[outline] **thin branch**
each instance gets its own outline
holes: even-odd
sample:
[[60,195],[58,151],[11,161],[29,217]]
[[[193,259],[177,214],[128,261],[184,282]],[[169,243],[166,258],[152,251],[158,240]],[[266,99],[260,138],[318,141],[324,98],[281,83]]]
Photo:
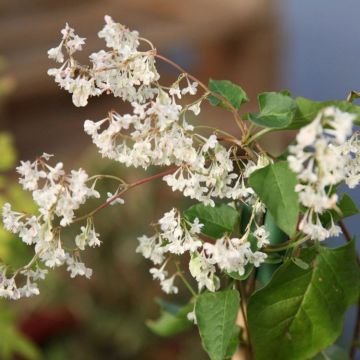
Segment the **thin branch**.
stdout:
[[339,225],[342,231],[347,242],[350,242],[352,239],[352,237],[349,231],[346,226],[342,220],[340,220],[339,223]]
[[173,61],[160,54],[156,53],[155,56],[156,57],[162,60],[178,70],[179,72],[184,74],[190,79],[196,82],[202,87],[204,91],[209,93],[220,100],[226,103],[233,115],[237,124],[238,125],[243,136],[244,138],[246,135],[246,126],[235,107],[231,104],[232,103],[222,96],[216,93],[211,91],[206,85],[194,76],[189,73],[184,69]]
[[197,296],[197,294],[185,277],[183,274],[182,270],[181,270],[178,261],[176,264],[177,274],[180,278],[186,287],[195,299]]
[[255,290],[256,286],[256,268],[254,268],[248,279],[247,284],[247,296],[251,296]]
[[305,242],[309,240],[310,237],[308,236],[303,236],[305,237],[298,239],[300,240],[293,241],[295,240],[291,239],[285,242],[279,244],[273,245],[269,245],[266,247],[265,247],[263,251],[267,253],[272,252],[276,252],[284,250],[298,246]]
[[177,170],[177,168],[171,168],[165,171],[146,178],[144,178],[127,185],[125,189],[114,195],[104,203],[99,206],[89,213],[79,217],[74,220],[73,223],[77,222],[82,221],[94,215],[98,212],[102,210],[112,204],[115,200],[119,198],[126,192],[132,188],[136,187],[143,184],[150,182],[153,180],[160,178],[167,175],[171,174]]

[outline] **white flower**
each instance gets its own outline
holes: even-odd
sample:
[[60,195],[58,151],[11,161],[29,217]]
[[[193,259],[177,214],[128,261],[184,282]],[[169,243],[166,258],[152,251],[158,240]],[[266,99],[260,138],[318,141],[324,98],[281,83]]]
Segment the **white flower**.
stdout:
[[163,232],[171,232],[177,228],[179,224],[179,219],[177,213],[177,211],[174,207],[171,211],[165,213],[164,215],[158,222]]
[[42,280],[44,280],[47,274],[48,274],[48,270],[37,267],[35,270],[32,270],[26,271],[26,274],[35,281]]
[[75,239],[75,243],[77,247],[81,250],[84,250],[85,248],[85,246],[88,241],[88,230],[86,227],[82,226],[81,229],[81,233],[76,236]]
[[216,135],[211,135],[207,140],[205,144],[203,146],[202,151],[206,152],[210,149],[214,149],[218,143],[218,141]]
[[146,259],[150,258],[152,254],[155,249],[156,243],[155,244],[156,236],[149,237],[145,235],[138,237],[139,245],[136,249],[136,250],[137,253],[141,253]]
[[52,167],[46,164],[46,168],[47,167],[49,171],[46,176],[48,180],[52,181],[50,182],[55,182],[59,180],[65,173],[63,169],[63,163],[60,162],[56,164],[55,167]]
[[23,227],[22,226],[19,232],[19,236],[23,241],[25,244],[30,245],[34,243],[38,240],[41,229],[41,227],[39,223],[37,218],[34,216],[27,220]]
[[192,322],[196,325],[197,324],[196,313],[195,315],[195,310],[192,311],[187,314],[187,319]]
[[196,116],[200,114],[201,108],[201,101],[199,101],[195,103],[188,108],[189,110],[193,112]]
[[164,263],[161,268],[155,268],[155,267],[150,269],[150,273],[151,273],[154,279],[157,279],[161,281],[161,282],[165,280],[165,279],[168,274],[169,273],[165,270],[166,263]]
[[66,259],[66,255],[65,251],[62,248],[58,247],[56,249],[52,250],[50,250],[42,256],[42,260],[44,260],[46,266],[52,268],[57,267],[63,265],[63,264]]
[[259,251],[258,251],[251,253],[249,256],[249,262],[253,264],[254,264],[255,267],[259,267],[266,259],[267,258],[267,254],[264,253]]
[[86,39],[84,38],[79,37],[78,35],[74,35],[71,39],[66,42],[68,48],[71,55],[77,51],[81,51]]
[[89,96],[93,93],[92,89],[93,85],[91,81],[84,78],[78,77],[73,82],[70,88],[70,92],[72,92],[73,93],[72,98],[74,105],[78,107],[82,107],[87,105]]
[[173,96],[174,95],[176,95],[180,100],[182,93],[181,95],[181,90],[180,90],[178,82],[176,82],[176,83],[172,85],[169,91],[169,94]]
[[192,82],[191,84],[187,78],[188,85],[187,87],[182,89],[181,91],[182,95],[188,94],[187,93],[191,95],[195,95],[197,93],[197,89],[198,83],[196,82]]
[[26,283],[22,288],[19,289],[20,295],[20,297],[26,296],[24,297],[30,297],[35,295],[39,295],[40,293],[39,289],[37,284],[30,281],[29,276]]
[[329,230],[328,228],[329,236],[331,237],[335,237],[339,236],[342,232],[340,227],[339,226],[334,224],[332,217],[331,220],[331,224]]
[[72,257],[68,257],[66,261],[68,266],[66,271],[70,272],[70,277],[73,278],[79,275],[80,276],[84,276],[89,279],[92,275],[92,269],[86,267],[84,263],[77,261],[73,258]]
[[196,234],[201,233],[201,231],[204,226],[204,224],[200,223],[200,220],[196,217],[193,221],[191,225],[190,232],[192,234]]
[[6,202],[3,206],[2,211],[2,216],[3,222],[5,229],[15,234],[19,232],[22,228],[24,226],[22,221],[20,220],[23,216],[23,214],[16,212],[12,211],[11,204]]
[[269,244],[269,238],[270,234],[269,233],[265,228],[264,226],[260,226],[254,231],[254,235],[257,240],[257,247],[260,248],[264,247],[264,246]]
[[210,291],[214,292],[219,288],[220,284],[218,277],[215,274],[216,271],[215,266],[208,261],[204,253],[193,253],[190,260],[189,264],[189,268],[191,275],[197,280],[198,284],[199,291],[204,288],[208,289]]
[[99,246],[101,245],[101,241],[99,239],[99,234],[97,233],[96,232],[94,227],[93,227],[88,230],[88,245],[91,247]]
[[135,53],[139,45],[138,34],[136,31],[131,31],[127,29],[122,25],[114,22],[110,16],[106,15],[105,18],[106,25],[104,27],[98,34],[99,38],[103,38],[106,42],[106,45],[111,48],[118,51],[121,56],[122,60],[125,60]]
[[48,50],[48,57],[53,60],[60,63],[64,62],[64,56],[62,52],[62,43],[57,47],[55,47]]
[[19,178],[19,183],[22,184],[24,189],[32,191],[37,189],[38,185],[38,181],[42,178],[46,177],[46,173],[42,170],[38,170],[38,164],[37,162],[31,163],[29,161],[23,162],[25,161],[21,161],[21,165],[16,168],[17,171],[21,176],[20,180]]
[[173,276],[169,278],[162,281],[161,282],[161,287],[163,291],[167,294],[177,294],[178,292],[178,288],[175,286],[174,285],[175,275],[173,275]]

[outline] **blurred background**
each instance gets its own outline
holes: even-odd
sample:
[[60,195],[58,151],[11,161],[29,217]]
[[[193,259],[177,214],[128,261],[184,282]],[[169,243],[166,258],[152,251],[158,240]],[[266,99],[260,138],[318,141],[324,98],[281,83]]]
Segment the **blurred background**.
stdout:
[[[360,72],[357,65],[360,54],[358,17],[360,6],[359,0],[301,0],[191,0],[174,1],[160,0],[64,0],[60,1],[32,0],[0,0],[0,202],[10,200],[22,210],[32,210],[31,199],[15,185],[16,176],[12,170],[18,159],[32,159],[43,152],[54,153],[57,161],[63,161],[67,169],[82,166],[89,174],[102,173],[120,174],[131,182],[145,175],[140,171],[124,169],[119,165],[102,160],[82,128],[85,119],[101,119],[109,109],[126,110],[120,101],[107,96],[92,100],[86,108],[74,108],[69,94],[59,89],[46,72],[53,64],[47,57],[46,51],[59,43],[60,30],[67,21],[80,36],[88,38],[82,59],[105,45],[96,36],[103,25],[103,15],[108,14],[118,21],[140,31],[142,36],[150,39],[161,53],[172,59],[205,82],[210,78],[229,79],[243,87],[251,99],[247,110],[256,109],[256,94],[263,91],[289,89],[294,95],[318,99],[345,99],[350,90],[360,90]],[[153,335],[146,326],[146,319],[158,317],[159,310],[152,298],[163,296],[148,272],[149,264],[135,253],[137,236],[150,231],[148,224],[154,221],[173,204],[182,206],[180,197],[171,193],[160,181],[127,194],[125,207],[113,207],[103,212],[96,220],[97,230],[102,235],[103,247],[87,252],[86,263],[95,270],[92,280],[71,279],[61,270],[53,272],[42,286],[40,296],[15,303],[0,301],[0,359],[13,359],[14,351],[30,359],[62,360],[129,359],[161,360],[171,358],[175,360],[207,359],[200,347],[197,334],[190,333],[169,339],[162,339]],[[13,266],[25,262],[30,253],[20,243],[0,229],[0,258]],[[205,106],[197,121],[236,131],[229,117]],[[276,153],[283,150],[295,134],[289,133],[278,139],[268,137],[263,144]],[[159,64],[164,83],[170,83],[178,75],[166,66]],[[347,347],[353,324],[351,311],[346,322],[346,334],[338,341]],[[348,224],[352,233],[359,230],[354,219],[349,219]],[[178,302],[187,302],[186,292],[182,291],[184,298],[176,298]],[[112,190],[111,183],[104,182],[102,188]]]

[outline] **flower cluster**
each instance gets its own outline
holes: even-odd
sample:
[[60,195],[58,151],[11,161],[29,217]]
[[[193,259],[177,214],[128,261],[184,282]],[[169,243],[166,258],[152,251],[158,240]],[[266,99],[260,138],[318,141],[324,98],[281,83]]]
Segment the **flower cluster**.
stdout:
[[312,122],[300,130],[296,138],[297,144],[290,147],[290,154],[287,159],[291,168],[297,175],[299,183],[296,187],[300,202],[307,209],[298,227],[313,240],[324,240],[331,236],[338,236],[341,231],[331,218],[331,226],[324,226],[320,217],[322,213],[336,208],[338,197],[335,190],[337,185],[344,181],[353,187],[359,183],[359,150],[358,141],[353,137],[350,141],[346,140],[352,133],[352,127],[355,116],[344,112],[334,107],[329,107],[322,110]]
[[[172,174],[167,175],[164,179],[173,190],[180,190],[184,195],[210,205],[214,205],[214,198],[242,199],[252,201],[253,190],[246,186],[246,176],[256,169],[256,165],[251,161],[242,165],[239,176],[234,168],[233,149],[227,149],[219,143],[215,134],[205,137],[195,132],[194,127],[188,123],[185,116],[189,110],[198,116],[201,104],[207,93],[187,106],[180,105],[177,100],[188,94],[193,96],[197,94],[198,83],[190,81],[186,74],[182,74],[170,88],[164,87],[157,83],[159,76],[155,68],[154,51],[143,53],[137,50],[141,39],[136,32],[131,32],[122,25],[114,22],[107,15],[105,28],[99,32],[99,36],[105,39],[106,45],[112,49],[109,53],[102,50],[90,56],[94,68],[85,71],[70,55],[82,46],[73,49],[60,69],[50,70],[62,87],[73,93],[74,103],[86,105],[89,94],[86,95],[82,85],[71,87],[66,83],[79,81],[88,83],[93,95],[108,91],[131,103],[133,109],[132,113],[121,115],[112,110],[105,119],[95,122],[87,119],[84,124],[84,129],[98,148],[101,155],[129,166],[148,168],[150,165],[163,166],[175,165],[179,168]],[[57,50],[51,49],[48,54],[56,60],[64,60],[64,56],[58,54],[69,47],[68,42],[73,41],[75,36],[73,30],[67,26],[63,31],[63,39]],[[263,159],[259,158],[258,167],[264,166]],[[74,74],[82,74],[74,78]]]
[[[171,257],[175,255],[181,255],[187,252],[190,254],[189,269],[191,274],[197,282],[199,291],[205,288],[213,292],[217,290],[220,286],[220,280],[216,273],[218,268],[221,272],[230,273],[235,273],[240,276],[245,273],[245,268],[247,264],[252,264],[257,267],[264,262],[267,256],[264,252],[253,250],[250,241],[248,240],[249,232],[247,231],[242,238],[231,238],[226,235],[212,243],[203,241],[199,235],[203,226],[196,217],[193,222],[191,222],[181,217],[180,212],[176,209],[172,209],[163,216],[158,222],[159,229],[157,233],[150,237],[144,235],[138,239],[139,241],[138,252],[158,266],[150,269],[154,279],[158,279],[164,292],[169,293],[177,293],[178,289],[174,284],[175,278],[180,275],[178,271],[169,277],[166,268]],[[257,249],[269,243],[267,239],[268,235],[264,227],[259,227],[254,233],[257,240]]]
[[58,46],[47,51],[50,58],[62,64],[59,68],[53,68],[48,71],[49,75],[54,76],[56,82],[63,88],[72,94],[73,101],[76,106],[86,106],[90,96],[98,96],[104,93],[110,93],[127,101],[135,101],[142,102],[153,97],[157,90],[150,85],[159,79],[155,66],[154,54],[153,50],[143,52],[138,50],[141,40],[136,31],[131,31],[122,25],[114,22],[110,16],[105,17],[106,24],[97,36],[105,40],[108,51],[102,50],[90,55],[91,66],[81,65],[74,57],[74,53],[81,50],[86,40],[76,35],[73,29],[68,25],[61,31],[62,39]]
[[[34,247],[35,255],[28,265],[16,271],[11,277],[7,277],[5,267],[0,273],[0,296],[15,298],[39,294],[36,281],[44,278],[47,271],[39,266],[40,263],[49,268],[57,267],[66,264],[72,278],[79,274],[90,278],[92,271],[80,261],[79,251],[84,250],[85,246],[98,246],[100,242],[94,228],[91,218],[88,219],[86,227],[81,228],[82,233],[75,238],[75,248],[68,251],[64,248],[61,238],[61,228],[65,227],[74,222],[75,212],[88,198],[101,196],[94,188],[87,185],[89,179],[84,169],[72,170],[70,174],[65,173],[62,163],[58,163],[54,166],[49,166],[48,161],[51,155],[45,154],[33,162],[22,162],[17,170],[20,175],[19,181],[23,188],[32,192],[34,202],[39,206],[39,215],[33,215],[14,211],[9,203],[4,204],[2,213],[4,226],[7,230],[19,236],[24,243]],[[18,287],[15,280],[18,273],[26,277],[26,284],[22,287]],[[36,270],[33,269],[36,263]]]
[[141,105],[133,102],[134,114],[126,114],[122,116],[114,112],[110,112],[108,117],[98,122],[87,120],[84,125],[85,132],[90,135],[103,156],[121,162],[127,166],[142,167],[146,169],[149,165],[165,166],[174,165],[178,167],[175,172],[164,177],[165,182],[175,191],[179,190],[186,196],[211,205],[215,204],[212,198],[246,199],[254,194],[251,188],[247,187],[245,180],[253,171],[268,164],[263,157],[259,157],[257,164],[251,161],[244,164],[239,175],[235,173],[233,158],[233,148],[227,149],[219,143],[215,135],[210,135],[208,138],[194,132],[194,127],[187,123],[185,119],[180,120],[182,107],[175,103],[175,98],[161,90],[155,101]]
[[[50,58],[61,64],[59,68],[50,69],[49,73],[61,87],[71,93],[75,106],[86,106],[89,97],[109,93],[131,104],[132,111],[123,115],[111,110],[107,117],[99,121],[85,120],[84,130],[91,138],[102,156],[132,167],[173,166],[162,178],[172,190],[210,206],[214,206],[217,199],[225,199],[247,204],[253,211],[244,233],[238,238],[227,234],[213,242],[204,241],[200,234],[203,226],[197,219],[190,223],[175,208],[168,212],[158,222],[155,236],[140,236],[137,251],[156,265],[150,271],[166,293],[175,293],[179,290],[174,284],[175,277],[183,275],[178,268],[174,275],[168,276],[169,260],[176,255],[190,254],[189,269],[200,289],[217,290],[221,284],[217,272],[232,273],[242,276],[248,265],[259,267],[265,260],[267,255],[260,250],[269,244],[269,235],[265,228],[257,224],[258,215],[265,212],[265,207],[248,184],[248,178],[256,170],[268,165],[271,161],[261,149],[244,147],[239,157],[239,143],[230,138],[231,146],[225,148],[214,131],[206,137],[188,122],[189,114],[198,116],[203,100],[210,94],[207,88],[188,74],[182,73],[170,87],[161,85],[155,63],[156,57],[160,57],[149,41],[106,16],[104,28],[98,34],[105,42],[108,49],[99,51],[90,55],[91,66],[81,65],[73,55],[82,48],[86,40],[78,36],[68,24],[61,32],[62,38],[60,44],[47,52]],[[0,276],[0,294],[14,298],[38,293],[36,280],[43,278],[46,272],[38,266],[38,261],[50,268],[66,264],[72,278],[77,275],[91,277],[91,269],[87,268],[77,255],[87,247],[99,246],[100,242],[91,215],[74,240],[75,249],[66,252],[60,237],[61,229],[75,221],[75,212],[88,198],[101,196],[95,189],[96,180],[89,186],[90,179],[82,168],[65,175],[62,163],[51,166],[47,163],[50,156],[45,154],[34,162],[24,162],[17,168],[23,188],[32,192],[33,198],[39,208],[39,214],[35,216],[13,211],[8,203],[3,206],[3,217],[5,228],[17,235],[27,244],[34,246],[35,258],[9,279],[4,268]],[[297,175],[299,200],[306,210],[298,228],[313,240],[322,240],[340,233],[339,227],[335,225],[330,211],[337,210],[336,186],[342,182],[353,188],[360,182],[360,141],[357,135],[351,136],[354,116],[329,106],[318,113],[314,121],[300,130],[287,158],[290,167]],[[105,206],[124,202],[119,196],[129,187],[119,178],[121,184],[114,194],[109,193]],[[19,288],[15,285],[15,277],[19,272],[26,277],[26,286]],[[325,224],[322,214],[330,213],[330,220]],[[184,103],[183,97],[192,96],[190,103]],[[141,44],[145,44],[151,50],[141,51]],[[204,90],[202,95],[198,95],[198,86]]]

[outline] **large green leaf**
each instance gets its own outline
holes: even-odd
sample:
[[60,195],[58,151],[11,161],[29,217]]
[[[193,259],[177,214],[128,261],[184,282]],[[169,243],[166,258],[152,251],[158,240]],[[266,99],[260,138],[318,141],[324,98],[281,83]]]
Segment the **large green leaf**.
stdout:
[[298,195],[295,191],[295,186],[297,183],[296,175],[290,170],[287,161],[281,161],[274,164],[271,164],[254,172],[250,175],[249,182],[250,185],[258,195],[269,211],[280,229],[290,236],[294,235],[298,219],[299,209]]
[[[248,101],[247,95],[242,88],[228,80],[216,80],[210,79],[208,86],[211,91],[221,96],[229,101],[235,109],[239,109],[242,104]],[[229,107],[226,103],[214,95],[210,95],[208,98],[209,102],[214,106],[218,106],[229,109]]]
[[148,320],[146,324],[150,329],[153,332],[158,336],[167,337],[173,336],[179,333],[181,333],[190,329],[195,325],[187,319],[187,314],[193,310],[194,305],[190,304],[185,306],[181,306],[174,304],[166,302],[160,299],[156,299],[157,303],[161,306],[161,312],[160,317],[156,320]]
[[315,101],[301,97],[295,99],[297,107],[295,115],[291,124],[286,129],[297,129],[307,125],[312,122],[320,110],[329,106],[336,106],[341,110],[347,112],[352,113],[357,115],[355,122],[358,125],[360,125],[360,106],[344,101],[339,100],[320,102]]
[[199,331],[201,336],[204,349],[207,351],[211,360],[224,360],[229,354],[229,350],[232,346],[233,333],[239,307],[240,298],[239,293],[235,290],[227,290],[213,293],[205,293],[198,296],[195,307],[196,318],[198,323]]
[[238,349],[240,342],[240,332],[241,334],[240,327],[236,325],[235,324],[233,331],[232,336],[228,345],[225,355],[225,359],[230,359],[236,351]]
[[234,209],[234,208],[223,203],[216,204],[214,207],[204,205],[199,203],[191,207],[184,212],[185,217],[190,221],[194,221],[195,218],[198,218],[203,225],[202,233],[206,235],[214,238],[218,238],[222,237],[226,233],[231,234],[234,230],[235,225],[239,222],[239,216],[238,211]]
[[258,113],[251,113],[247,115],[247,119],[258,125],[265,127],[272,128],[284,128],[288,127],[291,123],[293,119],[294,115],[296,111],[296,104],[294,100],[289,96],[287,94],[274,92],[266,92],[258,95],[258,100],[260,112]]
[[342,331],[343,317],[347,308],[358,299],[360,287],[360,271],[357,261],[354,241],[335,249],[320,247],[303,249],[301,253],[301,260],[311,265],[305,271],[290,261],[281,266],[274,274],[268,285],[254,293],[249,302],[248,309],[248,318],[252,343],[257,360],[301,360],[310,358],[333,343]]

